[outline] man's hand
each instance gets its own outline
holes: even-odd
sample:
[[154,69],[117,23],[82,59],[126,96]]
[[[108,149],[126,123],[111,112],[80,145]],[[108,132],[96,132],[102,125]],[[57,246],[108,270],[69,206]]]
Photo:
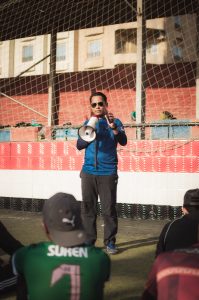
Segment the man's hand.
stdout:
[[114,122],[114,115],[110,112],[108,112],[105,116],[107,120],[107,122],[109,126],[112,130],[117,130],[117,127],[115,123]]

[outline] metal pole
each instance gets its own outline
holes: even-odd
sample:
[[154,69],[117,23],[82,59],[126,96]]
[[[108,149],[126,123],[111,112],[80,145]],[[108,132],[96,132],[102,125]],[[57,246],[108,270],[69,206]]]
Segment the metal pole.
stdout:
[[196,54],[197,55],[196,60],[197,58],[196,63],[196,117],[198,120],[199,116],[199,12],[197,9],[196,20],[196,36],[197,42],[196,40],[197,45]]
[[56,32],[53,30],[52,29],[51,35],[50,54],[50,70],[49,79],[48,98],[48,126],[52,126],[56,125],[57,121],[57,112],[56,105],[57,107],[56,98],[56,43],[57,37]]
[[[136,124],[145,123],[145,111],[146,101],[145,89],[146,67],[146,23],[144,11],[143,2],[142,0],[137,0],[137,54],[136,75]],[[145,127],[144,127],[139,128],[138,126],[136,137],[137,135],[137,139],[145,139]]]
[[9,96],[6,94],[2,92],[0,92],[1,95],[20,105],[28,109],[41,116],[47,119],[47,116],[34,109],[18,100],[14,99],[13,97]]

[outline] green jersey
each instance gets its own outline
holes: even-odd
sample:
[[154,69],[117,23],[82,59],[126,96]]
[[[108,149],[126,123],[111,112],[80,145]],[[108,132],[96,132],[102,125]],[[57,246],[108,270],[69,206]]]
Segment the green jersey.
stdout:
[[13,259],[13,268],[15,273],[22,275],[25,279],[27,286],[29,300],[99,300],[103,299],[103,290],[105,281],[109,280],[110,270],[110,259],[106,253],[102,249],[92,246],[82,246],[67,248],[56,245],[51,242],[42,242],[37,244],[24,247],[17,251]]

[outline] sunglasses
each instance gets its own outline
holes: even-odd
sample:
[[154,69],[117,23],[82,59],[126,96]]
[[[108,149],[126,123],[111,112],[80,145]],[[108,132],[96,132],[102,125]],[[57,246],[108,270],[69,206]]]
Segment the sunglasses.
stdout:
[[94,108],[98,105],[99,107],[103,107],[104,106],[104,102],[98,102],[96,103],[91,103],[91,107]]

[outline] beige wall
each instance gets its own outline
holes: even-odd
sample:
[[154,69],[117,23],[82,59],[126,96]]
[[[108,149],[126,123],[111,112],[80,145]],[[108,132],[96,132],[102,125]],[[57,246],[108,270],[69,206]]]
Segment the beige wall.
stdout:
[[[65,61],[57,62],[56,67],[58,73],[89,70],[106,69],[111,69],[120,64],[133,64],[137,61],[135,44],[135,51],[131,53],[115,53],[115,32],[120,29],[136,29],[136,22],[119,24],[79,30],[75,31],[63,32],[58,33],[57,38],[57,43],[66,43],[66,57]],[[154,46],[146,49],[146,62],[150,64],[161,64],[174,63],[180,60],[173,57],[173,47],[177,45],[181,50],[183,61],[197,61],[196,48],[196,40],[197,36],[196,19],[196,15],[185,15],[179,17],[180,28],[175,28],[175,17],[153,19],[146,22],[147,28],[151,33],[156,31],[156,35],[154,39]],[[0,47],[0,78],[16,76],[37,62],[50,53],[50,35],[29,37],[12,41],[1,42]],[[40,63],[24,74],[24,76],[37,75],[45,74],[49,73],[49,58]],[[30,45],[31,43],[34,48],[34,57],[32,62],[22,62],[22,49],[23,45]],[[99,56],[91,57],[87,55],[88,44],[97,39],[101,46],[101,52]],[[158,37],[157,32],[159,29],[163,34]]]
[[10,46],[10,42],[8,41],[4,41],[6,42],[0,42],[0,78],[9,77],[9,60]]
[[[20,39],[16,39],[15,42],[14,57],[15,55],[14,70],[14,76],[17,76],[22,72],[30,67],[35,63],[40,60],[45,56],[43,44],[44,36],[38,36],[36,37],[31,37]],[[33,46],[33,61],[23,62],[22,61],[22,50],[24,46]],[[28,76],[39,74],[43,73],[43,66],[42,64],[38,64],[30,69],[26,74]]]
[[[174,63],[176,62],[173,51],[173,46],[176,45],[182,49],[183,61],[196,61],[196,15],[184,15],[179,18],[180,20],[181,28],[175,29],[175,17],[153,19],[146,22],[147,29],[151,29],[151,31],[160,30],[160,37],[155,39],[156,43],[155,52],[147,50],[146,53],[146,62],[152,64],[161,64]],[[106,69],[113,68],[118,64],[123,64],[136,63],[137,58],[135,53],[115,54],[115,32],[119,29],[125,29],[136,28],[137,24],[134,22],[132,23],[127,23],[82,30],[79,31],[79,45],[81,45],[81,51],[79,63],[79,71],[90,69]],[[102,39],[103,48],[101,56],[97,59],[87,59],[86,55],[87,49],[87,44],[90,39],[95,39],[97,38]],[[165,34],[161,35],[161,30]]]

